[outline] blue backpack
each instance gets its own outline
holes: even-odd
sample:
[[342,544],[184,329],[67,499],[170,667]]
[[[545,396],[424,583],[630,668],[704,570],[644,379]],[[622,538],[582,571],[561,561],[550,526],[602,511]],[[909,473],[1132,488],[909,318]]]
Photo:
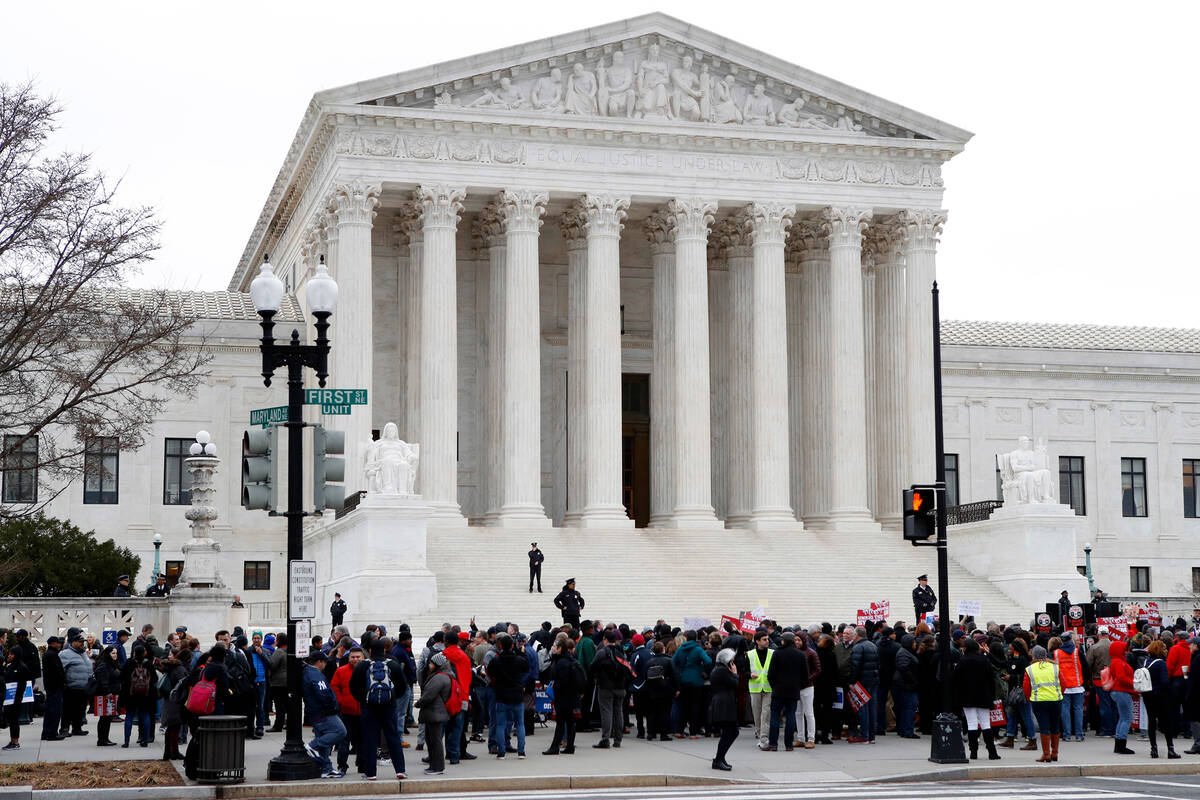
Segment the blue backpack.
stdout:
[[369,670],[369,676],[368,689],[366,695],[366,703],[372,705],[380,705],[390,703],[394,697],[394,688],[387,661],[372,661]]

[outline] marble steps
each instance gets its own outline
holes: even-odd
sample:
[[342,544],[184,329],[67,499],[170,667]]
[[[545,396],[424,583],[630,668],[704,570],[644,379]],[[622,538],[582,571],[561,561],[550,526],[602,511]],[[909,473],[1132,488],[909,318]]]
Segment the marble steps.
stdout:
[[[853,620],[856,610],[872,601],[890,600],[893,619],[912,619],[911,590],[919,573],[936,573],[936,552],[931,548],[914,548],[895,533],[756,532],[716,530],[503,529],[473,528],[451,530],[431,528],[428,535],[428,567],[438,575],[438,606],[431,612],[406,619],[421,636],[446,621],[465,626],[472,615],[481,626],[509,619],[528,631],[546,619],[556,623],[561,619],[551,601],[567,577],[575,577],[587,603],[583,616],[649,625],[661,617],[680,625],[684,616],[713,618],[766,604],[769,615],[788,623]],[[1023,608],[952,560],[950,571],[952,614],[958,598],[981,601],[982,618],[1027,623],[1033,608]],[[546,554],[542,594],[528,592],[527,549],[535,539]]]

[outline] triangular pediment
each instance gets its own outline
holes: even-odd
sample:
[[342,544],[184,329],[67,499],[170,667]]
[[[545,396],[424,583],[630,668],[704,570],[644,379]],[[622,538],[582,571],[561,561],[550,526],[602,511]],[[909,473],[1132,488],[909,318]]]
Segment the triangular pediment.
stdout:
[[966,142],[970,133],[664,15],[657,13],[323,92],[315,98],[321,103],[358,104],[432,110],[474,117],[481,114],[498,118],[586,119],[599,124],[635,120],[714,127],[761,127],[779,131]]

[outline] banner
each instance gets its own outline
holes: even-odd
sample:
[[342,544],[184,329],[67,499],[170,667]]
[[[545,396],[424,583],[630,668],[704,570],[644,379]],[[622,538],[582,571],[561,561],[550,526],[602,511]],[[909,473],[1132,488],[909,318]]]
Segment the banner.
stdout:
[[1110,638],[1115,641],[1126,641],[1128,638],[1128,618],[1123,617],[1096,617],[1097,626],[1108,626]]
[[694,630],[698,631],[705,628],[712,626],[712,622],[711,618],[705,617],[683,617],[683,625],[685,630]]
[[1162,616],[1157,602],[1151,601],[1146,604],[1145,616],[1149,624],[1161,628],[1162,624]]
[[534,696],[534,712],[539,713],[548,714],[552,712],[553,706],[552,689],[548,686],[544,685],[540,682],[536,682]]
[[[17,682],[8,682],[6,686],[5,698],[3,702],[3,706],[13,705],[15,701],[15,697],[18,684]],[[31,681],[26,683],[24,694],[20,702],[23,703],[30,703],[34,702],[33,682]]]
[[1052,629],[1052,621],[1050,615],[1044,612],[1042,613],[1038,613],[1035,617],[1035,630],[1039,633],[1050,633]]
[[751,635],[757,630],[757,624],[748,622],[744,614],[740,614],[738,617],[734,617],[726,615],[721,615],[721,626],[723,630],[725,621],[731,622],[735,629],[743,633]]
[[890,600],[883,600],[876,602],[872,602],[867,609],[859,609],[857,612],[857,626],[863,626],[867,621],[876,622],[885,622],[890,615]]
[[959,599],[957,603],[957,614],[960,616],[968,616],[977,617],[981,615],[981,601],[975,600],[963,600]]
[[1006,719],[1004,711],[1004,702],[998,699],[993,701],[993,706],[990,712],[989,721],[991,727],[1000,727],[1006,725]]
[[860,682],[856,682],[853,686],[849,687],[849,702],[853,710],[857,712],[870,701],[871,695]]

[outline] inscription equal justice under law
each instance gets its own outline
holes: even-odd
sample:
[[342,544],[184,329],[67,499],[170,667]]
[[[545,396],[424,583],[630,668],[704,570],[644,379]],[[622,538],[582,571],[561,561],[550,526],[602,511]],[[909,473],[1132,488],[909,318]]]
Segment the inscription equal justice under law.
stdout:
[[527,146],[526,163],[538,166],[619,169],[655,172],[709,174],[774,179],[778,177],[778,167],[775,159],[738,156],[718,156],[678,153],[664,153],[619,149],[591,149],[538,144]]

